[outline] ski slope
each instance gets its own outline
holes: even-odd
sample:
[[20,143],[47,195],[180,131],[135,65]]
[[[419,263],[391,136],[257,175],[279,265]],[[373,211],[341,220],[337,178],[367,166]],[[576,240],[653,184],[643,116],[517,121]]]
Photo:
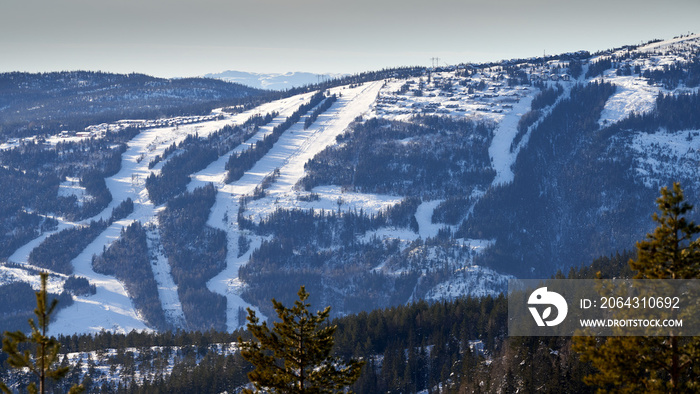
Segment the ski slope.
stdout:
[[[247,252],[238,258],[238,238],[231,235],[240,233],[236,220],[222,221],[224,217],[237,218],[240,197],[250,194],[262,183],[263,179],[276,169],[280,168],[280,176],[269,190],[270,196],[263,199],[292,199],[295,185],[304,173],[303,167],[306,162],[326,147],[335,142],[335,138],[344,131],[353,119],[366,113],[376,97],[382,82],[375,82],[350,89],[340,89],[333,92],[343,94],[332,107],[318,118],[316,122],[306,130],[303,129],[303,122],[299,122],[284,133],[270,151],[237,181],[227,186],[222,181],[225,174],[221,160],[193,177],[202,183],[212,179],[219,179],[217,198],[208,222],[210,226],[224,230],[229,234],[228,241],[227,267],[218,275],[209,281],[208,286],[210,290],[223,295],[227,298],[227,328],[232,331],[244,324],[239,319],[239,309],[249,307],[261,312],[241,299],[243,284],[238,277],[238,270],[248,259],[250,254],[262,241],[261,237],[253,236],[253,243]],[[274,210],[276,206],[268,203],[262,204],[269,207],[266,211]],[[262,215],[266,212],[258,211],[257,215]]]
[[[115,222],[104,231],[73,260],[74,275],[84,277],[97,288],[96,294],[88,296],[74,296],[74,304],[59,311],[51,327],[51,335],[82,333],[93,333],[105,330],[117,332],[128,332],[134,330],[149,330],[142,318],[135,309],[122,283],[114,277],[98,274],[92,268],[92,255],[98,255],[118,238],[123,228],[136,221],[146,224],[155,224],[157,212],[164,207],[156,207],[150,200],[145,185],[145,179],[152,172],[158,173],[164,162],[160,163],[152,169],[148,169],[148,163],[174,143],[179,143],[190,135],[206,136],[228,125],[242,123],[256,113],[263,114],[274,111],[281,113],[276,121],[280,122],[310,97],[310,93],[268,103],[249,111],[234,115],[225,115],[223,119],[173,127],[148,129],[143,131],[128,143],[127,151],[122,155],[122,164],[119,173],[104,180],[114,199],[100,214],[76,223],[68,222],[60,218],[57,230],[45,233],[15,251],[8,260],[28,268],[34,268],[27,263],[30,252],[50,235],[72,226],[88,225],[92,220],[108,220],[113,209],[129,197],[134,201],[134,212],[124,219]],[[153,257],[152,266],[163,308],[174,327],[184,327],[184,316],[166,257],[160,253],[158,231],[149,231],[148,240]],[[38,276],[29,274],[26,270],[3,266],[0,274],[4,281],[25,281],[31,283],[35,288],[39,287]],[[60,292],[65,275],[54,273],[49,283],[49,291]],[[263,137],[270,130],[262,129],[238,149],[243,149]],[[205,180],[195,179],[193,187]]]

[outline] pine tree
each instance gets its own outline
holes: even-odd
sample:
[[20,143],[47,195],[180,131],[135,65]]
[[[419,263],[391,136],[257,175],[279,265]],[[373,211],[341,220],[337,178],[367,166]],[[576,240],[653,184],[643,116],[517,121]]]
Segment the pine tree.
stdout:
[[700,227],[693,222],[688,222],[684,215],[691,211],[693,206],[684,201],[684,195],[679,183],[674,183],[673,190],[669,190],[665,187],[661,189],[661,197],[656,200],[662,216],[656,213],[652,215],[653,220],[659,224],[654,233],[647,235],[647,240],[637,243],[637,259],[629,262],[631,268],[637,271],[636,279],[692,279],[700,277],[700,242],[695,238],[700,232]]
[[309,296],[303,285],[298,292],[299,299],[292,308],[287,308],[273,298],[272,302],[280,320],[274,323],[271,330],[265,322],[260,323],[254,311],[248,308],[247,327],[256,340],[244,341],[240,338],[242,356],[256,368],[247,375],[257,391],[274,393],[327,393],[344,392],[345,388],[355,382],[359,377],[364,362],[355,360],[345,362],[331,355],[334,342],[334,334],[337,327],[324,324],[329,317],[330,306],[314,314],[309,312],[310,303],[305,303]]
[[[623,392],[700,392],[700,337],[679,337],[672,335],[667,337],[574,337],[574,349],[580,352],[582,361],[588,361],[597,369],[596,373],[587,376],[583,379],[587,384],[599,386],[600,391]],[[678,183],[674,183],[672,191],[662,187],[657,203],[660,214],[655,213],[652,217],[658,226],[652,234],[648,234],[645,241],[637,242],[637,259],[629,261],[630,268],[637,271],[635,279],[700,279],[700,241],[697,237],[700,232],[700,227],[684,218],[692,209],[691,205],[684,201],[683,191]]]
[[[61,380],[69,371],[69,366],[59,366],[53,369],[53,364],[58,363],[60,344],[54,337],[47,336],[51,316],[59,300],[53,299],[49,305],[47,287],[48,273],[42,271],[40,275],[41,281],[41,290],[36,292],[37,307],[34,311],[37,319],[36,324],[33,319],[29,319],[29,324],[31,328],[31,337],[21,331],[11,332],[5,332],[3,340],[3,350],[8,356],[7,363],[13,368],[21,370],[25,369],[35,375],[39,382],[39,388],[37,392],[36,382],[32,382],[27,388],[29,393],[45,393],[46,387],[46,379]],[[84,390],[83,385],[74,385],[68,393],[78,393]],[[4,383],[0,382],[0,390],[6,393],[12,393]],[[35,354],[33,357],[28,347],[35,346]]]

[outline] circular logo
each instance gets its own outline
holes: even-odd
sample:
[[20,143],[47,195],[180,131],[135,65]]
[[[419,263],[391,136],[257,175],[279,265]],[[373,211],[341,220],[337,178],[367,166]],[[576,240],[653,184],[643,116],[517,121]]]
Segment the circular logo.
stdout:
[[[544,309],[541,315],[540,314],[536,307],[528,307],[537,325],[541,327],[548,326],[555,326],[563,322],[568,312],[568,306],[565,299],[560,294],[551,291],[547,291],[547,287],[541,287],[532,292],[528,300],[528,305],[551,305]],[[552,315],[552,307],[556,308],[557,312],[554,319],[546,320]]]

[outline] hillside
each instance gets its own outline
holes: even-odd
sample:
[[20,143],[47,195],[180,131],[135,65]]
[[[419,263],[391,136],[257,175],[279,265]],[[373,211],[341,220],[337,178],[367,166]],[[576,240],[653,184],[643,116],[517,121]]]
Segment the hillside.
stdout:
[[[9,262],[0,267],[1,281],[38,284],[34,269],[51,270],[51,292],[61,293],[68,278],[85,278],[96,290],[72,290],[74,303],[59,312],[53,333],[178,329],[231,331],[243,325],[244,308],[251,307],[264,316],[270,316],[270,297],[289,303],[302,283],[308,287],[314,306],[331,305],[335,317],[418,301],[499,294],[511,276],[540,278],[631,247],[653,226],[649,216],[660,187],[680,180],[689,196],[698,196],[697,168],[700,163],[700,36],[691,36],[592,54],[583,52],[489,64],[467,64],[437,69],[384,71],[352,83],[329,85],[321,91],[241,102],[240,112],[220,109],[195,116],[175,116],[92,125],[79,133],[36,135],[6,141],[0,152],[0,182],[6,190],[0,214],[0,254]],[[165,93],[161,91],[133,100],[135,108]],[[57,88],[56,96],[81,97],[81,92]],[[30,117],[29,104],[21,104],[19,116]]]
[[89,125],[115,121],[121,119],[146,119],[166,116],[206,114],[217,106],[236,104],[246,98],[265,95],[264,91],[233,83],[229,83],[219,80],[203,78],[165,79],[134,73],[126,75],[86,71],[43,73],[36,74],[16,72],[0,74],[0,133],[5,137],[29,136],[36,134],[57,134],[62,131],[79,131]]

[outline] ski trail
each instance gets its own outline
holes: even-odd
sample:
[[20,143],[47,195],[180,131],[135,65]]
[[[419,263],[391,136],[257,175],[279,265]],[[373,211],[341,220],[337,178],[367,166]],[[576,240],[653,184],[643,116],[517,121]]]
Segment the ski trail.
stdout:
[[[38,237],[32,240],[23,246],[17,249],[8,259],[9,262],[20,263],[29,266],[28,262],[31,251],[42,243],[46,239],[52,235],[69,228],[77,226],[77,224],[60,220],[61,219],[56,218],[60,222],[55,230],[48,231],[43,233]],[[41,269],[43,268],[31,266],[32,268]]]
[[[230,124],[241,124],[254,114],[264,114],[274,111],[279,112],[279,116],[244,143],[235,148],[232,152],[246,149],[269,133],[275,125],[282,122],[314,93],[306,93],[262,105],[249,111],[234,115],[225,115],[223,119],[188,125],[144,130],[127,143],[127,149],[122,155],[122,166],[118,173],[104,180],[113,198],[106,208],[95,216],[73,223],[59,219],[59,225],[56,230],[44,233],[16,250],[9,260],[29,268],[33,268],[27,262],[30,252],[52,234],[72,226],[87,225],[94,220],[108,220],[113,209],[129,197],[134,203],[134,212],[124,219],[115,222],[93,240],[73,261],[74,275],[83,277],[96,286],[96,294],[88,296],[74,296],[74,304],[59,311],[51,328],[51,335],[82,333],[95,333],[105,329],[116,332],[128,332],[132,330],[149,330],[135,308],[123,284],[114,277],[96,273],[92,268],[92,256],[101,254],[105,248],[118,239],[123,228],[136,221],[146,224],[156,222],[159,208],[153,205],[145,188],[145,180],[151,172],[158,173],[166,159],[153,169],[148,169],[148,163],[172,144],[180,142],[190,135],[206,136]],[[304,140],[317,131],[312,127],[308,133],[301,133],[290,141],[284,135],[266,157],[277,159],[257,164],[237,186],[223,185],[224,167],[230,153],[223,156],[202,172],[194,175],[187,189],[191,190],[208,182],[214,182],[221,189],[230,188],[229,196],[236,196],[231,199],[223,199],[219,196],[210,216],[210,222],[230,210],[237,214],[238,196],[250,193],[270,171],[288,161],[288,156],[300,150],[299,139]],[[151,228],[148,232],[149,251],[153,257],[151,266],[157,283],[161,304],[170,322],[177,327],[184,324],[184,315],[166,256],[162,255],[157,230]],[[259,246],[260,240],[254,238],[247,253],[238,258],[237,237],[229,236],[229,266],[239,266],[247,261],[252,251]],[[17,268],[6,267],[0,274],[21,277],[32,284],[34,276]],[[52,291],[61,291],[64,275],[59,275],[51,280]],[[298,125],[284,133],[289,137],[302,128]],[[227,325],[234,328],[239,326],[236,309],[236,322]],[[214,227],[227,229],[226,222],[219,225]],[[231,282],[236,288],[237,278],[237,273]]]
[[181,127],[145,130],[128,142],[128,149],[122,156],[122,165],[120,171],[113,176],[105,179],[106,184],[113,197],[112,202],[99,214],[82,222],[86,223],[92,220],[109,219],[112,209],[129,197],[134,203],[134,211],[126,218],[112,224],[81,252],[72,262],[74,269],[74,275],[84,277],[97,287],[97,294],[89,296],[74,296],[74,304],[60,311],[56,317],[56,322],[52,324],[52,333],[69,334],[80,332],[98,332],[103,329],[121,332],[149,329],[137,312],[123,284],[114,277],[96,273],[92,268],[92,255],[99,255],[119,237],[123,228],[136,221],[147,223],[155,214],[155,208],[148,198],[144,181],[149,173],[148,164],[151,159],[160,154],[171,144],[185,138],[193,128]]
[[272,132],[273,128],[284,121],[289,116],[295,112],[300,105],[305,103],[314,93],[308,93],[301,95],[292,97],[275,102],[277,105],[273,107],[269,105],[261,107],[256,112],[263,114],[275,111],[280,114],[269,124],[262,127],[258,132],[228,153],[223,155],[204,169],[196,173],[191,175],[191,181],[187,186],[187,190],[190,192],[199,187],[203,187],[208,183],[214,183],[220,187],[224,185],[226,174],[225,166],[232,154],[239,153],[248,149],[256,143]]
[[517,126],[518,122],[523,115],[530,110],[532,101],[534,96],[530,95],[517,102],[500,122],[494,131],[494,136],[488,151],[492,164],[493,169],[496,171],[496,175],[492,183],[492,187],[513,182],[514,174],[511,167],[515,162],[519,149],[515,149],[512,153],[510,147],[517,133]]
[[184,329],[186,325],[185,317],[181,302],[179,298],[177,287],[171,274],[171,268],[160,240],[160,233],[157,226],[147,226],[147,239],[151,265],[158,288],[158,292],[167,321],[171,323],[175,329]]
[[[92,256],[99,254],[120,236],[122,228],[136,221],[144,223],[155,222],[158,208],[153,205],[145,188],[145,179],[152,172],[158,173],[163,161],[154,169],[148,169],[148,163],[172,144],[181,142],[188,136],[196,133],[202,136],[215,132],[228,124],[242,123],[257,112],[277,110],[281,105],[291,105],[297,97],[267,104],[249,111],[219,120],[184,126],[144,130],[127,143],[128,149],[122,156],[122,164],[120,172],[104,180],[113,197],[112,201],[99,215],[83,220],[79,224],[86,224],[93,220],[109,219],[112,209],[128,198],[134,201],[134,212],[125,219],[114,223],[94,240],[73,262],[75,275],[84,277],[97,287],[97,294],[89,296],[76,296],[74,304],[59,311],[52,326],[52,334],[72,334],[78,332],[94,333],[104,329],[119,332],[148,329],[136,311],[122,283],[114,277],[95,273],[92,269]],[[177,327],[184,323],[184,316],[167,260],[158,260],[151,267],[158,287],[161,304],[170,322]],[[41,243],[49,233],[27,244],[13,255],[16,262],[26,265],[27,258],[32,249]],[[150,232],[149,249],[151,253],[158,253],[159,237]],[[61,228],[76,224],[60,223]]]
[[114,223],[103,232],[78,255],[73,261],[74,275],[84,277],[97,287],[97,294],[86,297],[82,296],[74,297],[74,304],[60,311],[55,322],[51,326],[51,334],[68,334],[88,330],[92,332],[98,331],[104,328],[118,332],[126,332],[132,330],[149,330],[136,311],[122,283],[112,276],[108,276],[96,273],[92,268],[92,256],[101,254],[104,247],[110,244],[119,238],[122,228],[131,224],[134,220],[122,220]]
[[[357,116],[368,112],[378,93],[383,82],[379,81],[351,89],[333,89],[333,93],[342,92],[343,96],[308,129],[304,131],[302,120],[284,133],[270,151],[237,181],[229,185],[219,182],[217,186],[219,191],[208,221],[210,226],[224,230],[228,233],[227,266],[223,271],[208,282],[207,286],[212,291],[227,297],[227,328],[230,332],[244,325],[239,319],[239,311],[243,308],[251,307],[261,317],[260,311],[243,300],[241,295],[245,285],[238,276],[238,271],[248,260],[252,251],[259,247],[262,237],[252,236],[250,249],[238,258],[238,237],[241,233],[236,220],[238,214],[240,197],[251,194],[267,175],[280,168],[280,176],[270,189],[270,193],[283,193],[292,192],[294,186],[304,173],[303,167],[306,161],[335,141],[336,136],[343,132]],[[208,179],[222,179],[225,174],[222,163],[217,162],[193,177],[201,181]]]
[[414,215],[418,224],[419,231],[418,232],[420,237],[424,240],[428,239],[428,238],[437,236],[440,229],[447,226],[445,223],[432,223],[432,217],[434,210],[445,200],[434,200],[432,201],[424,201],[418,206]]

